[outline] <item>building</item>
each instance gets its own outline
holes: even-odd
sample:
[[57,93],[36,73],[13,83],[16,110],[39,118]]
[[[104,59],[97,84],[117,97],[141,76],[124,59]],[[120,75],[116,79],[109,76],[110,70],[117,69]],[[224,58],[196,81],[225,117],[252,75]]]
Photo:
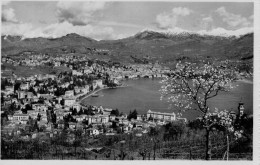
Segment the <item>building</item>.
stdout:
[[94,128],[91,128],[87,131],[89,131],[89,135],[99,135],[100,134],[99,130]]
[[19,91],[17,92],[18,96],[18,99],[22,99],[25,98],[26,94],[26,92],[24,91]]
[[14,114],[13,116],[13,120],[16,121],[25,121],[23,120],[27,121],[29,119],[29,115],[27,114]]
[[239,117],[243,116],[245,108],[244,107],[244,103],[243,102],[239,102],[238,109],[238,115]]
[[173,113],[170,113],[156,112],[149,110],[148,109],[147,115],[147,119],[152,119],[161,120],[168,121],[172,121],[176,120],[176,115],[173,111]]
[[28,82],[21,84],[20,87],[21,90],[29,90],[29,82]]
[[75,75],[80,76],[84,74],[80,72],[79,72],[76,70],[72,70],[72,75]]
[[94,91],[97,87],[97,84],[95,80],[92,82],[92,87]]
[[95,83],[97,87],[102,88],[103,87],[103,83],[101,79],[97,80],[94,80],[93,83],[94,85]]
[[88,122],[88,124],[98,124],[107,123],[109,121],[109,117],[106,115],[96,115],[94,116],[90,116],[86,117],[86,119]]
[[74,91],[72,90],[67,91],[65,92],[65,96],[69,97],[74,96]]
[[77,112],[79,112],[81,108],[81,105],[78,103],[74,104],[72,107],[74,110],[75,108]]
[[14,93],[14,86],[6,86],[5,89],[5,93],[8,95]]
[[64,100],[64,104],[65,106],[69,106],[69,107],[74,105],[76,101],[75,97],[65,97],[63,98]]
[[46,111],[48,109],[47,106],[46,106],[43,104],[32,104],[32,109],[34,109],[36,111]]

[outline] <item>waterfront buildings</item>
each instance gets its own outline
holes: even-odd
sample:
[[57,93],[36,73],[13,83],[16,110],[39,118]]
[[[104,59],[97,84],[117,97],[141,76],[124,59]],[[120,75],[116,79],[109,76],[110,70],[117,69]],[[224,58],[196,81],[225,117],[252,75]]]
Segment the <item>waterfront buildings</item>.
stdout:
[[174,113],[170,113],[156,112],[154,111],[148,110],[147,115],[147,119],[153,119],[167,121],[175,121],[176,119],[176,114],[173,112]]

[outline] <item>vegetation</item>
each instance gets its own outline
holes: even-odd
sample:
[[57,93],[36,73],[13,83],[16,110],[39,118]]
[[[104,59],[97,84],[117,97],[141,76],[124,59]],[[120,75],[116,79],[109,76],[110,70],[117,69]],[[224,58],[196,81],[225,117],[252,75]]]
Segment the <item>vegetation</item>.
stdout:
[[[194,110],[194,109],[202,113],[203,126],[206,131],[206,138],[205,142],[206,150],[205,159],[208,160],[210,156],[209,146],[210,144],[209,138],[210,132],[215,125],[220,123],[213,120],[208,105],[208,100],[209,100],[215,97],[221,92],[225,92],[229,91],[232,87],[232,82],[237,78],[234,69],[230,69],[228,62],[225,61],[220,64],[204,64],[204,65],[185,62],[184,64],[180,62],[176,64],[176,69],[166,78],[162,82],[162,86],[161,91],[162,93],[162,97],[166,97],[169,101],[174,103],[176,109],[179,109],[178,115],[181,115],[183,111]],[[227,115],[223,117],[230,118]]]
[[[1,147],[2,159],[107,159],[114,160],[118,159],[123,160],[125,159],[130,160],[137,159],[141,160],[160,159],[205,159],[203,152],[205,149],[205,129],[200,127],[198,123],[205,124],[202,120],[198,119],[187,124],[180,122],[173,122],[163,126],[150,127],[148,133],[137,136],[141,132],[137,129],[129,134],[124,134],[106,135],[90,136],[86,131],[64,129],[63,131],[46,134],[40,130],[35,132],[38,136],[29,140],[23,139],[28,135],[24,131],[19,137],[14,134],[6,135],[2,135]],[[239,126],[244,128],[240,138],[236,138],[235,134],[230,134],[230,142],[229,159],[247,159],[252,160],[252,118],[245,115],[242,120],[235,120],[240,123]],[[225,154],[226,148],[227,147],[225,130],[217,129],[212,129],[210,138],[211,145],[211,159],[216,159],[221,160]],[[33,120],[30,125],[30,128],[37,130]]]

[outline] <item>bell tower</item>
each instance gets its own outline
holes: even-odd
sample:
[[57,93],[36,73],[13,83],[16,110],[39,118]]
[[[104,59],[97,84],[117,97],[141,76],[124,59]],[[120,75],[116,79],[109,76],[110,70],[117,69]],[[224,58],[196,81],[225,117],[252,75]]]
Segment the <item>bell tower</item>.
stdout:
[[244,113],[244,108],[245,110],[244,105],[244,103],[240,101],[238,107],[238,114],[240,118]]

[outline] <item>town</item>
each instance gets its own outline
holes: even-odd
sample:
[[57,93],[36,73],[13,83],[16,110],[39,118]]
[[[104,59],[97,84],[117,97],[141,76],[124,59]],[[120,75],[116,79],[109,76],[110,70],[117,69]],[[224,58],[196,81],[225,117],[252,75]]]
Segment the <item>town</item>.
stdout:
[[33,55],[29,54],[23,59],[19,58],[5,57],[2,58],[2,63],[8,63],[17,66],[17,65],[29,67],[34,67],[38,65],[47,65],[55,67],[64,67],[68,68],[72,71],[62,71],[57,75],[52,74],[42,75],[33,75],[29,77],[22,77],[12,74],[12,77],[6,77],[2,76],[1,115],[3,116],[3,126],[2,133],[19,135],[23,132],[27,132],[23,138],[34,138],[38,135],[33,128],[37,128],[38,132],[43,132],[50,135],[55,132],[61,132],[64,128],[72,130],[79,129],[85,129],[84,132],[91,136],[95,135],[104,134],[128,133],[133,130],[138,129],[143,132],[147,132],[147,130],[150,126],[161,125],[171,121],[177,120],[175,114],[167,113],[155,113],[152,117],[150,109],[146,114],[138,115],[136,114],[130,117],[126,114],[119,113],[117,110],[89,105],[82,105],[81,100],[89,96],[93,96],[96,91],[101,89],[124,86],[121,83],[123,79],[147,78],[162,77],[169,72],[169,68],[164,68],[158,65],[143,65],[121,66],[117,64],[110,66],[106,64],[102,64],[98,61],[94,62],[84,58],[78,58],[72,55],[60,56],[53,57],[46,55]]
[[[101,90],[128,87],[124,84],[124,80],[131,79],[160,79],[167,76],[171,71],[168,67],[162,67],[158,63],[152,64],[135,64],[123,65],[119,63],[107,61],[89,59],[83,56],[76,56],[72,53],[61,55],[51,56],[47,54],[36,54],[33,52],[26,52],[21,56],[4,56],[1,61],[3,67],[1,80],[1,128],[2,140],[8,140],[21,139],[26,144],[32,141],[38,141],[34,146],[45,144],[49,141],[55,141],[55,146],[59,143],[57,139],[64,137],[61,141],[60,146],[67,144],[71,144],[76,148],[72,156],[74,160],[77,152],[80,156],[80,159],[87,159],[85,153],[87,152],[92,154],[88,159],[119,159],[123,160],[127,154],[126,149],[128,150],[128,159],[132,159],[140,157],[143,159],[150,159],[152,150],[154,153],[154,159],[168,158],[167,152],[159,148],[169,148],[173,142],[166,142],[171,138],[176,139],[176,135],[179,139],[184,132],[184,127],[188,126],[192,130],[198,127],[196,121],[202,121],[202,117],[194,121],[188,121],[173,112],[169,113],[147,109],[146,114],[140,114],[135,110],[130,111],[129,114],[123,113],[119,110],[100,106],[94,106],[81,101],[88,97],[99,97],[97,92]],[[68,159],[70,153],[67,149],[59,153],[56,147],[56,154],[53,153],[51,159]],[[18,75],[8,69],[8,65],[19,67],[28,71],[32,70],[30,74],[27,73]],[[155,133],[158,128],[165,128],[162,134],[164,142],[160,143],[155,140]],[[40,67],[52,68],[49,74],[34,74],[35,68]],[[237,112],[229,111],[230,116],[243,116],[245,110],[242,103]],[[204,145],[200,138],[194,137],[192,142]],[[83,151],[76,150],[82,143],[87,144]],[[178,142],[177,144],[187,145],[187,137]],[[126,139],[130,142],[124,150],[122,147]],[[38,153],[37,159],[40,159],[39,148],[33,150]],[[152,137],[152,142],[144,141],[148,137]],[[34,158],[33,153],[28,153],[30,159]],[[14,158],[23,158],[25,157],[16,155]],[[104,150],[103,154],[99,154],[100,150]],[[133,147],[139,150],[129,154],[134,151]],[[110,155],[114,150],[114,156]],[[12,143],[5,146],[10,146]],[[162,158],[158,157],[160,154]]]

